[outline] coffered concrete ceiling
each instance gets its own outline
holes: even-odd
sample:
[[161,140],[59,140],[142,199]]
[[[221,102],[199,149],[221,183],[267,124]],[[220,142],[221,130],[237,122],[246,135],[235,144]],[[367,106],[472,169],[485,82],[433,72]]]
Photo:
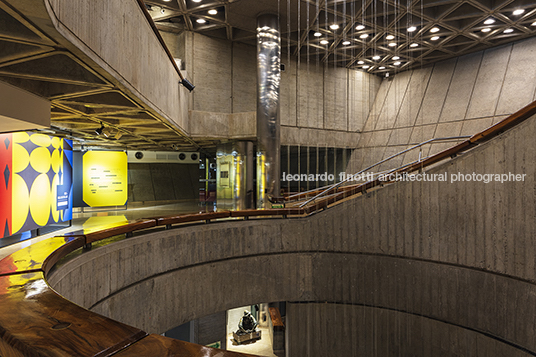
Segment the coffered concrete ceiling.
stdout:
[[394,1],[390,0],[237,0],[231,1],[219,0],[146,0],[151,15],[161,29],[176,31],[188,30],[219,38],[255,45],[256,18],[259,13],[272,12],[280,15],[283,51],[336,65],[351,68],[358,68],[381,75],[420,66],[532,36],[536,33],[536,3],[532,0],[423,0]]

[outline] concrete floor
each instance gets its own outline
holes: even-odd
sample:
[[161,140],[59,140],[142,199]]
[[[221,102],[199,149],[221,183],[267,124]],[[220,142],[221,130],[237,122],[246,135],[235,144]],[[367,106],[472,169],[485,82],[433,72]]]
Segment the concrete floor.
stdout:
[[274,357],[277,355],[273,354],[272,343],[268,329],[268,328],[262,327],[257,329],[262,331],[261,335],[261,339],[253,342],[244,344],[238,345],[234,341],[232,333],[228,334],[227,339],[227,350],[232,351],[251,354],[259,356]]

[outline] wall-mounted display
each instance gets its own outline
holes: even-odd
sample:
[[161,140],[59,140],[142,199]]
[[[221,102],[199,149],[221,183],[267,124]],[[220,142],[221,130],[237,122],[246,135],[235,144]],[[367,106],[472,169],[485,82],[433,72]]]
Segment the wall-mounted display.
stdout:
[[128,197],[127,154],[124,152],[100,151],[89,151],[83,154],[83,185],[82,194],[84,203],[91,207],[100,207],[121,206],[126,204]]
[[55,223],[64,222],[72,219],[72,165],[73,161],[72,146],[72,141],[37,133],[18,132],[0,135],[0,165],[1,173],[0,202],[1,238],[39,228]]

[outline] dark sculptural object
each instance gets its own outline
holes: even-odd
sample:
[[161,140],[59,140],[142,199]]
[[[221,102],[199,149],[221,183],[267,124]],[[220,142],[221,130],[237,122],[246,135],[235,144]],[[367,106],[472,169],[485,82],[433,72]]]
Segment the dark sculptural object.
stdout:
[[251,313],[245,309],[244,314],[240,320],[239,325],[238,324],[239,329],[236,333],[240,335],[243,334],[248,334],[254,332],[258,324],[255,319],[251,314]]
[[245,310],[244,314],[240,320],[238,325],[239,329],[235,332],[233,334],[234,341],[239,344],[249,341],[253,341],[257,340],[261,338],[261,331],[256,329],[258,324],[254,317],[253,317],[249,311]]

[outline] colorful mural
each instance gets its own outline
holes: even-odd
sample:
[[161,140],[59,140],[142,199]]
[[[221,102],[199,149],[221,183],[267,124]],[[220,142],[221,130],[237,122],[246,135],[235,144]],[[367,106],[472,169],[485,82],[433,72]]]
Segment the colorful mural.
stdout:
[[51,224],[66,221],[72,219],[72,165],[73,161],[72,146],[72,141],[37,133],[18,132],[0,135],[0,167],[2,171],[3,183],[0,188],[0,218],[3,229],[1,238],[18,233],[24,232]]

